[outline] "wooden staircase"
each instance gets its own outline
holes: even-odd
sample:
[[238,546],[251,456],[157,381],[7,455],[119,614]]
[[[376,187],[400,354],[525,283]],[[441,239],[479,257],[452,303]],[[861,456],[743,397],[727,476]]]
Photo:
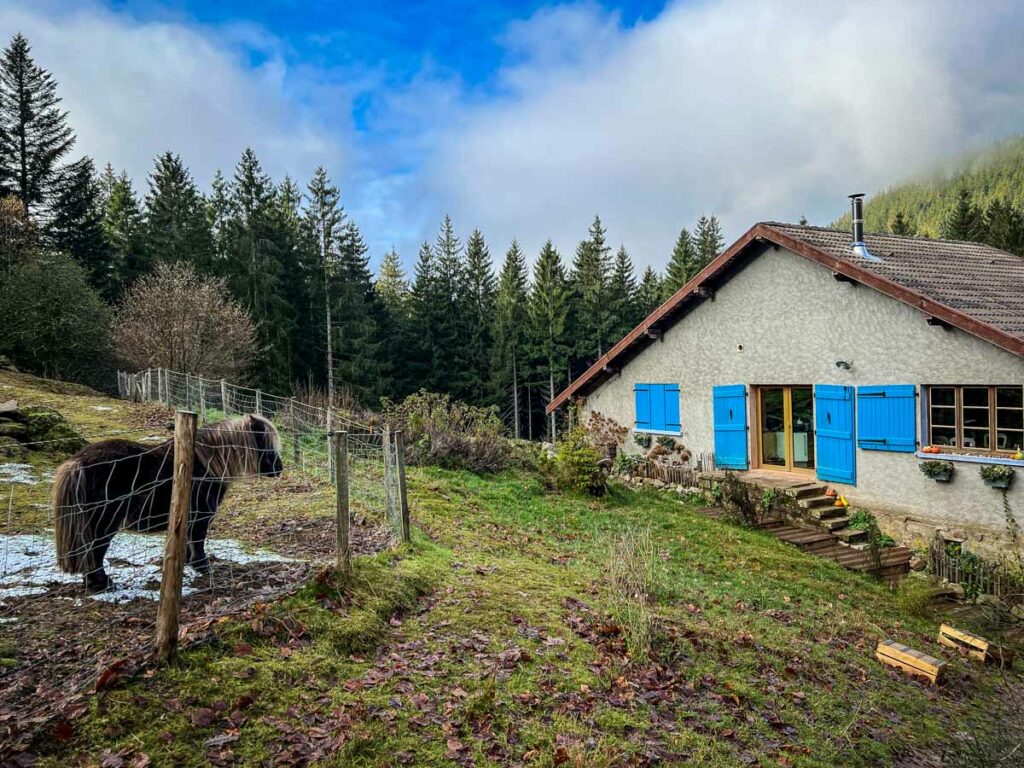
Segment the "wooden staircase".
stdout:
[[[875,556],[866,545],[867,531],[850,528],[846,508],[835,506],[835,500],[824,494],[828,487],[821,482],[779,473],[762,471],[737,474],[741,481],[763,489],[771,488],[792,498],[802,513],[802,519],[789,521],[780,518],[760,521],[758,528],[811,554],[830,559],[850,570],[872,574],[892,583],[908,571],[912,550],[901,546],[883,548]],[[715,506],[700,511],[714,517],[723,518],[729,515]],[[719,473],[708,473],[701,479],[709,489]]]

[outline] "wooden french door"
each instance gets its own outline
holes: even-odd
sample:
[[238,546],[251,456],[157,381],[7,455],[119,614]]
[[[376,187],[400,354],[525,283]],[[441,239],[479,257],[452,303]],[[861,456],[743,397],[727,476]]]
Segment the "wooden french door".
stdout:
[[814,416],[813,409],[813,389],[810,385],[796,386],[766,386],[757,388],[758,456],[761,468],[789,471],[813,471],[815,466]]

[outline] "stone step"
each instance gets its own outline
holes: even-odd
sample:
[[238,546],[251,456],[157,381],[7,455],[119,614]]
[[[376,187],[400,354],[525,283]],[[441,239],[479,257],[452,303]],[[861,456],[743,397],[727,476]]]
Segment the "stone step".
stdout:
[[847,512],[847,508],[843,507],[836,507],[833,502],[828,506],[824,506],[812,508],[808,510],[809,514],[814,520],[821,521],[833,518],[846,516]]
[[834,506],[835,498],[823,495],[816,495],[797,499],[797,505],[803,509],[814,509]]
[[831,517],[819,519],[817,524],[828,531],[835,532],[846,527],[849,523],[849,519],[846,515],[841,517]]
[[827,487],[823,485],[815,482],[809,482],[804,484],[800,484],[788,487],[781,490],[786,495],[798,499],[822,495]]
[[867,534],[866,530],[847,528],[837,531],[833,534],[840,540],[848,544],[859,542],[867,538]]

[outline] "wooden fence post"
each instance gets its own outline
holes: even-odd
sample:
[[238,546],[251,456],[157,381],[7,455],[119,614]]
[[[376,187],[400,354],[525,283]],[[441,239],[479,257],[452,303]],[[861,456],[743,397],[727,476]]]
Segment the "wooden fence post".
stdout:
[[391,434],[389,425],[385,424],[382,428],[382,439],[384,470],[384,485],[385,507],[385,513],[390,519],[392,499],[390,497],[388,484],[391,470],[390,451],[390,446]]
[[183,572],[191,493],[195,445],[196,413],[178,411],[175,416],[173,483],[172,488],[170,515],[165,545],[159,603],[157,613],[155,653],[159,662],[168,661],[173,655],[177,645]]
[[189,410],[194,410],[193,405],[191,389],[191,378],[190,374],[186,372],[185,375],[185,407]]
[[407,493],[405,461],[405,453],[404,434],[401,429],[395,432],[396,456],[398,472],[401,520],[401,528],[402,542],[407,543],[411,542],[410,517]]
[[229,417],[229,406],[227,385],[226,380],[222,378],[220,381],[222,408],[225,418]]
[[258,388],[255,393],[255,413],[258,415],[262,415],[262,393]]
[[203,376],[198,376],[198,389],[200,409],[200,415],[201,423],[204,427],[207,423],[207,420],[205,398],[205,386]]
[[157,401],[163,404],[164,400],[164,391],[163,387],[164,381],[163,370],[162,367],[157,369]]
[[296,411],[296,401],[294,397],[289,400],[289,416],[292,429],[293,449],[292,454],[293,466],[299,467],[301,458],[301,448],[300,444],[301,436]]
[[337,567],[340,572],[348,574],[350,570],[349,513],[349,477],[348,454],[348,432],[343,431],[332,433],[334,459],[336,492],[336,513]]

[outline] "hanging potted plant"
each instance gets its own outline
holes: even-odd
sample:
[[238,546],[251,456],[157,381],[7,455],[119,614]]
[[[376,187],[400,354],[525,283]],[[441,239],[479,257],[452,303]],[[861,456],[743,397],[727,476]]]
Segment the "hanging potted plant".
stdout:
[[1012,467],[1004,465],[987,465],[980,468],[980,474],[986,486],[1002,489],[1008,488],[1015,472]]
[[948,483],[954,470],[954,466],[952,462],[943,460],[931,460],[922,462],[919,466],[920,471],[926,476],[939,482]]

